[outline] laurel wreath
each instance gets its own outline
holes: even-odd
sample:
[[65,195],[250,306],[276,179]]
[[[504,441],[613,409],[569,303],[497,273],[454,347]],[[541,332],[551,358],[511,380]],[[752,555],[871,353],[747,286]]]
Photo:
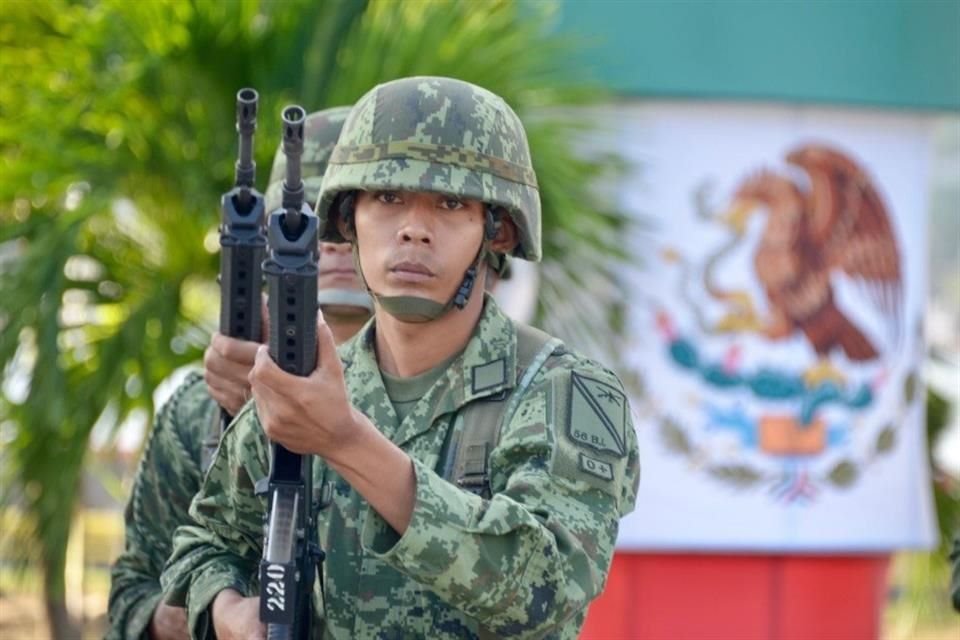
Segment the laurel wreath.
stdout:
[[[859,458],[846,458],[839,461],[828,470],[813,480],[842,489],[851,488],[862,475],[863,471],[894,450],[899,438],[899,432],[905,421],[906,415],[917,400],[919,385],[918,373],[914,370],[905,377],[902,390],[902,395],[895,417],[878,432],[872,447]],[[775,481],[777,477],[766,470],[746,464],[711,464],[708,450],[695,444],[688,434],[691,430],[672,417],[661,416],[659,422],[660,437],[667,450],[683,456],[689,461],[705,468],[706,473],[720,482],[737,489],[744,489]]]

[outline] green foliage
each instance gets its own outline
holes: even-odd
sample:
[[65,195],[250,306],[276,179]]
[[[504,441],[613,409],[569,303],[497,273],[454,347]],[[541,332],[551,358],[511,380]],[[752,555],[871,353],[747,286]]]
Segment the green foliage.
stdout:
[[896,587],[897,597],[887,611],[887,635],[892,639],[926,637],[928,630],[939,628],[955,629],[955,615],[949,603],[949,589],[951,578],[951,568],[948,557],[953,538],[960,529],[960,480],[938,467],[931,452],[950,421],[951,407],[947,399],[928,388],[926,392],[926,427],[930,467],[932,471],[934,502],[940,539],[939,547],[931,551],[904,552],[895,555],[891,573],[891,581]]
[[933,449],[949,422],[951,411],[950,401],[929,388],[926,395],[926,423],[929,458],[933,476],[934,502],[940,534],[940,547],[936,555],[946,558],[953,538],[960,529],[960,478],[952,477],[937,465],[932,453]]
[[126,1],[13,0],[5,3],[0,25],[0,362],[5,367],[0,406],[1,506],[17,501],[33,516],[17,547],[43,560],[48,599],[62,600],[64,552],[85,452],[94,426],[109,431],[137,412],[152,415],[152,390],[177,366],[198,359],[216,317],[216,229],[218,195],[232,185],[235,155],[234,96],[239,87],[254,86],[261,94],[257,158],[262,186],[278,138],[280,105],[297,101],[310,110],[353,102],[377,82],[415,74],[450,75],[478,83],[504,96],[527,123],[544,201],[545,253],[542,314],[563,298],[598,315],[583,318],[551,312],[565,321],[546,326],[570,337],[600,335],[612,342],[616,320],[601,304],[584,304],[597,291],[615,291],[608,258],[618,256],[623,220],[600,204],[587,187],[615,165],[581,158],[572,149],[586,128],[559,108],[597,99],[561,66],[563,44],[543,31],[553,5],[462,1],[408,2],[349,0]]
[[843,460],[835,465],[828,474],[828,480],[837,486],[846,488],[852,486],[859,476],[859,471],[856,465],[848,460]]
[[707,469],[708,473],[719,480],[725,482],[738,488],[745,488],[756,484],[764,479],[763,475],[754,468],[744,465],[727,465],[725,466],[714,466]]
[[896,430],[894,426],[888,425],[878,434],[875,449],[877,453],[885,453],[891,450],[896,443]]
[[666,419],[661,422],[660,429],[660,435],[666,447],[672,451],[678,452],[689,456],[693,451],[693,446],[685,430],[677,423],[670,419]]

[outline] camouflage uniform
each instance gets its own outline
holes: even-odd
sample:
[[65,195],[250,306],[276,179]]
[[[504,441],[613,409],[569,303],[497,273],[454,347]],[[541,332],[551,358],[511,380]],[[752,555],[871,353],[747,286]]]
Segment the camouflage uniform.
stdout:
[[[318,539],[328,555],[324,565],[325,604],[316,589],[313,599],[324,638],[472,638],[481,623],[501,636],[576,638],[589,602],[602,590],[614,548],[619,518],[634,508],[639,469],[635,432],[625,396],[616,375],[584,357],[562,350],[550,357],[524,393],[490,457],[492,499],[487,500],[454,486],[440,475],[452,434],[462,427],[462,412],[470,403],[493,399],[517,386],[515,326],[489,297],[479,324],[464,351],[400,425],[386,393],[372,346],[373,324],[340,348],[347,388],[355,405],[414,460],[417,487],[414,511],[407,532],[401,537],[344,481],[318,458],[314,464],[314,485],[332,484],[332,502],[318,513]],[[266,497],[254,495],[253,485],[268,474],[268,445],[252,405],[248,405],[228,430],[191,513],[198,525],[179,529],[165,583],[173,583],[172,601],[186,603],[190,627],[200,638],[213,638],[208,609],[218,591],[230,587],[248,596],[259,593],[253,578],[261,556]]]
[[[125,511],[125,549],[112,568],[112,580],[108,611],[110,623],[107,637],[121,639],[146,638],[152,615],[161,597],[160,574],[172,548],[172,537],[176,528],[189,521],[188,508],[191,500],[199,489],[203,478],[203,443],[219,418],[219,408],[210,396],[200,374],[191,373],[159,412],[135,477],[132,493]],[[314,113],[307,117],[302,172],[307,199],[317,198],[327,161],[350,108],[342,107]],[[264,203],[268,211],[280,206],[281,186],[285,171],[285,155],[277,150]]]
[[[576,638],[590,602],[602,590],[612,557],[620,517],[633,509],[639,477],[638,447],[627,400],[617,376],[596,363],[560,347],[524,386],[517,383],[517,328],[488,296],[470,341],[402,422],[398,419],[374,355],[375,322],[339,349],[350,402],[413,460],[416,480],[415,504],[408,528],[400,537],[351,486],[320,459],[313,461],[314,487],[328,487],[329,501],[319,505],[317,539],[328,556],[313,594],[318,638],[472,638],[488,635]],[[440,192],[486,203],[485,238],[460,288],[470,292],[475,269],[489,247],[501,208],[515,219],[521,239],[513,255],[533,261],[540,258],[540,203],[522,123],[502,99],[479,87],[446,78],[410,78],[379,85],[360,100],[349,116],[325,177],[318,207],[322,240],[342,241],[336,217],[350,227],[351,191],[387,189]],[[196,524],[177,530],[174,553],[163,579],[174,603],[185,604],[194,637],[213,638],[209,609],[217,593],[230,587],[247,596],[258,595],[255,572],[261,558],[266,500],[254,487],[269,473],[268,446],[254,406],[248,405],[227,431],[203,487],[190,508]],[[491,498],[463,490],[444,477],[454,445],[470,427],[470,409],[488,401],[508,403],[497,442],[489,458]],[[456,311],[456,305],[374,294],[380,312],[421,321]]]
[[158,414],[138,468],[130,497],[125,510],[126,538],[124,551],[112,569],[112,581],[109,605],[110,625],[107,638],[129,639],[145,637],[154,611],[161,598],[159,577],[172,548],[172,535],[177,526],[189,521],[188,508],[201,483],[203,475],[201,464],[203,441],[219,418],[219,408],[211,398],[201,375],[193,371],[177,389]]

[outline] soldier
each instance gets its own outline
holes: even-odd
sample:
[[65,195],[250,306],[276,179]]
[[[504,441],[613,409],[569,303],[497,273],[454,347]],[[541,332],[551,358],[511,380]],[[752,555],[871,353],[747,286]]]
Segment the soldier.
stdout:
[[261,559],[264,498],[255,494],[254,483],[268,474],[268,437],[297,453],[314,454],[314,486],[331,485],[330,500],[318,513],[318,539],[328,554],[313,597],[318,627],[326,638],[470,638],[499,636],[576,638],[590,601],[601,592],[610,565],[620,518],[633,509],[639,476],[638,451],[629,406],[619,379],[604,367],[563,347],[559,340],[508,319],[484,291],[489,254],[540,260],[540,202],[525,133],[518,117],[501,98],[475,85],[447,78],[418,77],[375,86],[351,111],[326,173],[317,210],[323,239],[352,241],[361,276],[375,301],[374,321],[338,351],[323,319],[318,324],[318,368],[306,378],[286,374],[259,348],[250,378],[255,405],[248,403],[225,436],[202,489],[190,507],[196,525],[181,527],[163,582],[170,588],[170,602],[185,604],[194,638],[263,638],[256,587],[249,578]]
[[[204,356],[205,376],[192,372],[160,410],[138,470],[125,514],[126,534],[125,550],[113,567],[109,609],[110,627],[108,638],[176,639],[189,637],[184,609],[161,603],[160,573],[172,547],[172,536],[176,527],[189,521],[187,509],[202,480],[204,468],[202,443],[219,423],[219,404],[232,414],[239,412],[250,393],[248,376],[258,344],[215,334]],[[349,244],[321,243],[318,301],[324,310],[334,339],[339,343],[351,337],[370,316],[373,305],[356,275]],[[343,107],[310,114],[306,120],[303,174],[307,199],[316,200],[327,161],[350,108]],[[285,154],[277,150],[264,203],[268,212],[280,206],[282,182],[285,174]]]

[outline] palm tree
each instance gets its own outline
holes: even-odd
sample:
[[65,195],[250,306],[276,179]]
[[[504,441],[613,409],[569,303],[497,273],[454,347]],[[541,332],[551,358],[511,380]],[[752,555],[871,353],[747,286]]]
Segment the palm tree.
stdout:
[[[257,160],[266,167],[277,139],[279,106],[294,101],[312,109],[351,103],[378,81],[418,74],[457,76],[499,92],[527,122],[544,203],[543,325],[580,341],[596,333],[615,340],[616,330],[596,331],[617,318],[602,305],[581,303],[614,283],[608,257],[621,255],[615,239],[625,220],[602,206],[587,188],[613,164],[582,159],[572,149],[584,127],[557,108],[587,104],[597,96],[578,85],[563,66],[563,46],[543,28],[553,7],[497,0],[481,3],[445,0],[400,3],[389,0],[186,1],[153,2],[44,0],[5,3],[0,26],[0,358],[5,371],[0,393],[0,508],[17,504],[25,515],[23,526],[7,534],[3,543],[42,567],[48,617],[54,638],[77,637],[64,605],[65,550],[81,472],[93,428],[111,430],[136,413],[151,415],[154,387],[176,367],[197,359],[214,324],[209,299],[216,294],[216,202],[232,181],[234,93],[242,86],[255,86],[262,95]],[[560,292],[595,311],[589,318],[563,313]]]

